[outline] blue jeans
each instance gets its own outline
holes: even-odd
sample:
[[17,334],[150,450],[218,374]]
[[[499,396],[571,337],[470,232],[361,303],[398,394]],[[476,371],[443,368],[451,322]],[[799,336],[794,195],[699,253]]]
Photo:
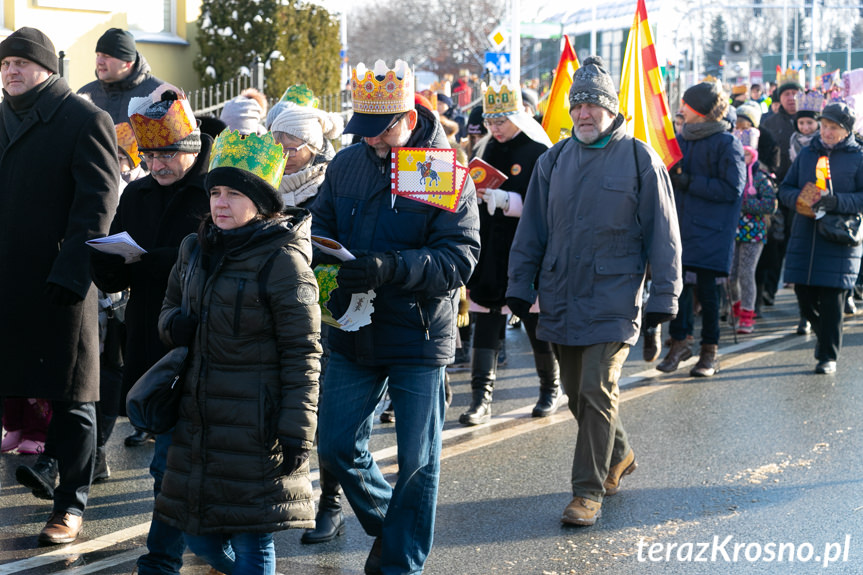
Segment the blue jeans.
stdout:
[[[138,571],[140,575],[178,575],[183,564],[182,557],[186,546],[182,531],[153,518],[147,540],[148,553],[137,560]],[[154,452],[150,467],[150,473],[154,480],[154,499],[160,493],[162,480],[166,467],[167,453],[171,443],[172,431],[156,436]]]
[[[319,407],[318,450],[321,466],[337,477],[362,526],[369,535],[382,537],[382,572],[387,575],[420,573],[432,546],[440,466],[441,438],[445,414],[444,366],[399,365],[374,367],[358,365],[335,351],[330,357]],[[399,475],[394,488],[386,481],[368,449],[375,407],[387,389],[395,412]]]
[[193,552],[217,570],[227,575],[275,575],[276,557],[272,533],[238,533],[236,534],[184,535],[186,543]]
[[[702,326],[701,339],[701,345],[712,344],[718,344],[720,337],[720,289],[716,282],[718,275],[716,271],[699,269],[696,272],[696,282],[695,291],[701,305]],[[682,310],[675,319],[671,321],[669,331],[672,338],[679,341],[685,340],[687,335],[692,333],[693,312],[690,304],[683,296],[679,302],[679,308]],[[687,287],[691,290],[690,286],[684,286],[684,296],[686,296]]]

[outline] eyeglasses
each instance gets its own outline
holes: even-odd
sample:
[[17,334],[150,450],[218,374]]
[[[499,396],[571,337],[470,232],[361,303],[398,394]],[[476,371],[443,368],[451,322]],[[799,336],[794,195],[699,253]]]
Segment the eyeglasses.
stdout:
[[505,118],[501,118],[497,119],[488,119],[484,120],[484,124],[487,128],[495,127],[499,128],[506,124],[509,120]]
[[401,120],[405,117],[406,113],[398,114],[389,125],[389,126],[382,131],[378,136],[379,137],[384,136],[382,135],[388,134],[396,127]]
[[308,147],[308,143],[303,143],[296,147],[287,147],[283,146],[284,155],[287,157],[293,157],[297,156],[298,152],[304,148]]
[[176,151],[172,153],[139,153],[138,157],[149,164],[154,160],[158,160],[163,163],[167,163],[175,158],[180,151]]

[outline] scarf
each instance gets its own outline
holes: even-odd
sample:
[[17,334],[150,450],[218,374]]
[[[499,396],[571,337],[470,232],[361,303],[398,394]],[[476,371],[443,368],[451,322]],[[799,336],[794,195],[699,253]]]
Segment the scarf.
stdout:
[[681,135],[684,140],[693,141],[704,139],[715,134],[730,130],[730,124],[723,120],[718,121],[711,121],[692,123],[685,123],[681,131]]
[[327,163],[319,163],[311,166],[296,173],[283,176],[280,185],[279,190],[286,206],[299,206],[311,199],[317,194],[319,188],[323,181],[327,165]]

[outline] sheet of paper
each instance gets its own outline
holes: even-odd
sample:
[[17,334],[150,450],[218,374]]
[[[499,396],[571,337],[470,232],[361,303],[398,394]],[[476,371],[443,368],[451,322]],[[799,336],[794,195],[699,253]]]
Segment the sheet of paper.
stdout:
[[317,265],[314,270],[319,287],[319,300],[323,322],[327,324],[346,331],[355,331],[362,327],[371,323],[371,315],[374,310],[373,301],[376,294],[373,290],[363,293],[356,293],[352,295],[348,310],[338,319],[334,318],[327,306],[332,291],[338,288],[336,277],[339,269],[339,265]]
[[142,254],[147,253],[142,247],[137,244],[134,240],[127,232],[124,231],[117,234],[87,241],[86,244],[104,253],[119,255],[123,256],[127,264],[139,261]]

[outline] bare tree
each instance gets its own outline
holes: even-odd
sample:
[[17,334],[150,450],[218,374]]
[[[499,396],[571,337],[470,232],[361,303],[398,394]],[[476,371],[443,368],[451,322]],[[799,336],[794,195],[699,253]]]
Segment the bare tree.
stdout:
[[390,66],[396,58],[401,58],[418,67],[440,74],[454,74],[461,68],[468,68],[473,72],[480,73],[484,64],[484,53],[489,48],[487,36],[501,21],[504,13],[504,0],[441,0],[430,4],[421,0],[384,0],[374,6],[359,7],[350,14],[348,21],[348,38],[349,56],[352,66],[361,61],[371,67],[376,59],[384,59]]

